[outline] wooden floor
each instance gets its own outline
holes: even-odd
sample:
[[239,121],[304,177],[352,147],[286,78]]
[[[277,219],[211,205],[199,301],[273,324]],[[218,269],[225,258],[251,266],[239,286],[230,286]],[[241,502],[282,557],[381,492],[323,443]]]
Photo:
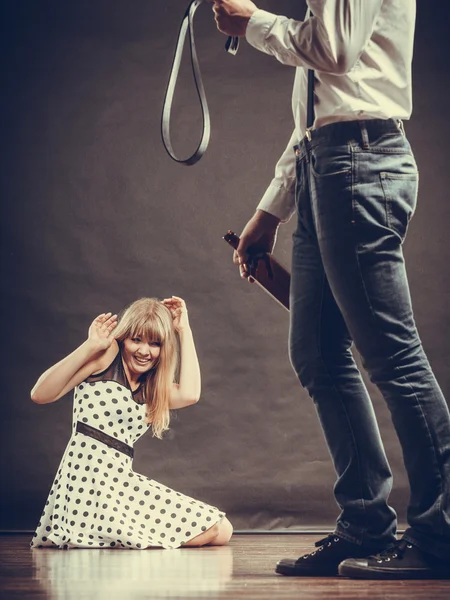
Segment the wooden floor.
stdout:
[[0,536],[0,598],[7,600],[24,599],[85,600],[135,600],[167,598],[179,599],[332,600],[336,599],[373,600],[448,600],[450,596],[450,581],[371,582],[334,578],[288,578],[274,574],[274,566],[280,557],[295,557],[309,550],[318,536],[299,534],[235,535],[228,547],[193,549],[128,551],[124,550],[101,550],[87,549],[66,551],[49,549],[30,550],[28,546],[30,536],[22,534],[5,534]]

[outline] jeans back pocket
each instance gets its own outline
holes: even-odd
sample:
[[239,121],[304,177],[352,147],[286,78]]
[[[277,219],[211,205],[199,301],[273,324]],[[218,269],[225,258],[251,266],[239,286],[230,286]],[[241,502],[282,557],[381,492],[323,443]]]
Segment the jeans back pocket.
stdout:
[[415,211],[417,199],[419,175],[417,171],[410,173],[402,173],[380,172],[380,178],[386,204],[387,225],[404,240],[406,236],[408,225]]

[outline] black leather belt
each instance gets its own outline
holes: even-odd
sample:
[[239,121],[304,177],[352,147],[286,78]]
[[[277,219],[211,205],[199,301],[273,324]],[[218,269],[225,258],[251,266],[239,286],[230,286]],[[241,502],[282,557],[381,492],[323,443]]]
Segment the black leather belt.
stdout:
[[97,429],[77,420],[76,429],[77,432],[97,440],[106,445],[132,458],[134,455],[134,451],[132,447],[112,437]]
[[[202,80],[195,46],[193,18],[197,8],[206,0],[193,0],[189,5],[183,18],[177,40],[175,53],[163,106],[161,126],[162,141],[167,152],[174,161],[188,166],[193,165],[200,160],[207,148],[210,137],[210,116]],[[175,88],[179,71],[183,50],[187,32],[189,32],[189,46],[195,84],[202,111],[203,125],[201,140],[195,152],[186,159],[181,159],[176,156],[172,146],[170,134],[170,117]],[[239,44],[239,37],[229,37],[224,48],[231,54],[236,54]]]

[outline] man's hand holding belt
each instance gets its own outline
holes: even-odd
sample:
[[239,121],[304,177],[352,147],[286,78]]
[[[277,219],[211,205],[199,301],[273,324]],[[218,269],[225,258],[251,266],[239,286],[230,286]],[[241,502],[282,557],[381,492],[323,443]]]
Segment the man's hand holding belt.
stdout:
[[223,33],[232,36],[245,36],[247,25],[253,13],[257,10],[257,6],[250,0],[208,0],[213,6],[213,10],[218,29]]

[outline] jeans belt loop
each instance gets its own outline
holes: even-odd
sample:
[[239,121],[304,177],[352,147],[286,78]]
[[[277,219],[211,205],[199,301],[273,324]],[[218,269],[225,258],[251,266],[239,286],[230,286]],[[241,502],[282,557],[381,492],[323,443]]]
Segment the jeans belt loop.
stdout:
[[405,133],[405,131],[403,121],[401,119],[397,119],[397,125],[399,129],[403,136],[407,135]]
[[360,128],[363,147],[364,149],[368,149],[370,147],[369,140],[369,136],[367,128],[366,122],[362,120],[363,121],[359,121]]

